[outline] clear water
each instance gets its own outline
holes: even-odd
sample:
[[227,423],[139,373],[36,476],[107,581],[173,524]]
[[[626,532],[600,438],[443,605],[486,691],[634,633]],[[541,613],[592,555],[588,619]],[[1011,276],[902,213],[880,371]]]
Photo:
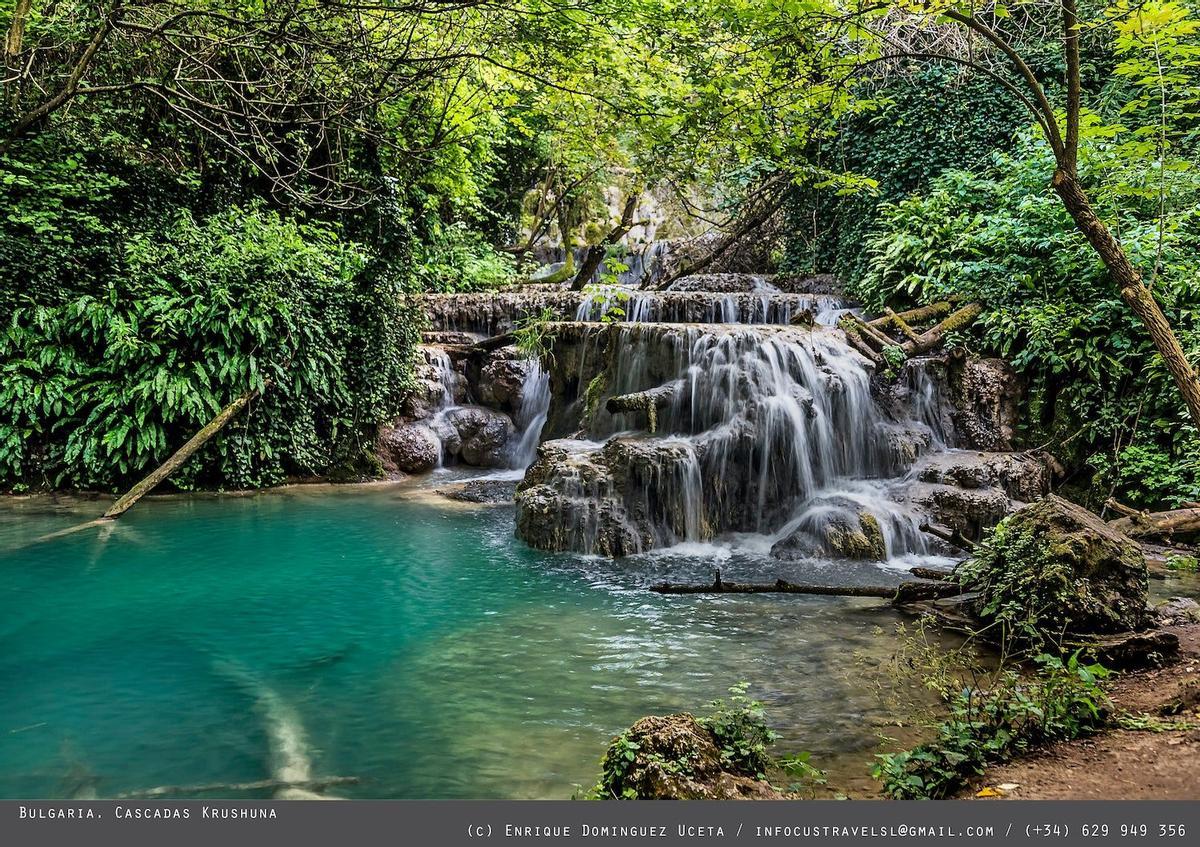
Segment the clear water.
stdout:
[[[512,507],[460,505],[432,493],[449,475],[422,483],[348,488],[303,487],[251,496],[149,499],[117,523],[30,545],[32,538],[102,512],[97,502],[14,500],[0,504],[0,797],[108,797],[177,785],[173,795],[195,795],[193,787],[350,776],[361,782],[328,789],[328,796],[427,798],[484,797],[570,797],[574,784],[591,784],[607,740],[642,715],[697,708],[738,680],[749,680],[783,737],[780,750],[812,750],[817,761],[845,779],[863,779],[881,731],[895,733],[873,685],[888,682],[877,665],[892,649],[895,614],[874,600],[798,596],[666,597],[643,590],[652,580],[710,578],[714,564],[731,580],[781,575],[745,552],[755,544],[694,545],[617,562],[535,552],[512,539]],[[899,577],[872,565],[809,564],[809,579],[880,582]],[[202,796],[272,796],[223,788]]]

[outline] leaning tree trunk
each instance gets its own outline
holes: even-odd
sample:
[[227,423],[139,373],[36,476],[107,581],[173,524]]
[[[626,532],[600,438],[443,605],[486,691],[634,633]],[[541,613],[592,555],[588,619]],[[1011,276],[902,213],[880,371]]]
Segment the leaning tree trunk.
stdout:
[[1189,361],[1168,320],[1149,289],[1117,240],[1095,213],[1088,197],[1076,178],[1060,168],[1055,173],[1052,184],[1075,223],[1101,258],[1118,288],[1120,297],[1141,322],[1178,386],[1196,428],[1200,431],[1200,378]]
[[634,224],[633,217],[639,194],[633,193],[627,200],[624,206],[620,220],[612,230],[596,245],[591,245],[587,249],[583,260],[571,286],[573,290],[581,290],[589,283],[607,255],[608,246],[615,244],[628,233]]

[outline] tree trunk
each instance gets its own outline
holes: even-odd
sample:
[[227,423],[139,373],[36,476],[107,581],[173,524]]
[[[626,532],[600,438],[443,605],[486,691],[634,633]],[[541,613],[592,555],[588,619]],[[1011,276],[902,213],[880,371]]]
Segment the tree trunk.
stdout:
[[[110,520],[118,518],[144,496],[165,480],[216,434],[253,399],[260,393],[256,387],[248,391],[223,408],[216,416],[181,447],[170,458],[121,497],[103,514],[103,519]],[[264,389],[271,384],[269,379],[264,384]]]
[[621,239],[633,227],[633,216],[639,196],[634,192],[626,201],[620,221],[599,243],[588,247],[582,262],[571,286],[573,290],[580,290],[589,282],[600,266],[607,254],[608,247]]
[[1120,297],[1141,322],[1176,383],[1195,426],[1200,432],[1200,378],[1190,363],[1168,320],[1119,243],[1095,213],[1086,194],[1076,178],[1060,168],[1055,173],[1052,184],[1070,215],[1104,263],[1118,289]]
[[956,583],[931,581],[927,582],[906,582],[896,586],[837,586],[789,583],[781,579],[769,584],[747,584],[722,581],[719,570],[712,584],[693,584],[661,583],[650,586],[650,590],[656,593],[677,595],[688,594],[716,594],[731,593],[738,594],[783,593],[830,596],[873,597],[903,602],[921,599],[934,599],[962,594],[962,588]]

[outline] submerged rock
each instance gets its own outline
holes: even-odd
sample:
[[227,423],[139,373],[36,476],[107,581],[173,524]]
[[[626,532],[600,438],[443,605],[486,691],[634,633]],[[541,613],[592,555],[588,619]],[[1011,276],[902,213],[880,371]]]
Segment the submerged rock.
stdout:
[[640,719],[627,732],[613,740],[602,763],[604,774],[599,788],[605,797],[631,799],[716,800],[752,799],[779,799],[782,795],[766,781],[727,769],[713,734],[688,712],[666,716],[651,716]]
[[488,504],[507,503],[512,501],[517,481],[509,480],[471,480],[456,488],[440,492],[449,499],[461,502]]
[[1143,553],[1136,543],[1087,510],[1052,494],[1012,514],[972,559],[959,569],[966,588],[979,591],[977,614],[984,623],[1002,622],[1031,627],[1051,640],[1064,634],[1115,633],[1140,629],[1150,621],[1147,606],[1148,575]]
[[422,424],[407,423],[386,429],[380,434],[378,448],[380,462],[386,472],[423,473],[431,470],[438,465],[441,457],[441,443],[439,439],[429,427]]

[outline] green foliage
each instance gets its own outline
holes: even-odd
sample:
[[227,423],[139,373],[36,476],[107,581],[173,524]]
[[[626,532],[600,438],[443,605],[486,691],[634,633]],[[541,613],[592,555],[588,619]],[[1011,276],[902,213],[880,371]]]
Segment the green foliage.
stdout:
[[966,686],[944,696],[950,715],[936,727],[936,738],[910,750],[879,755],[871,775],[883,782],[884,791],[895,799],[942,799],[953,795],[989,765],[1025,752],[1044,743],[1089,735],[1105,725],[1110,704],[1101,684],[1109,672],[1099,665],[1081,663],[1074,654],[1065,661],[1055,656],[1041,654],[1034,659],[1034,668],[1027,675],[1011,669],[999,671],[987,687]]
[[729,688],[729,700],[718,699],[707,704],[708,714],[697,719],[699,724],[711,732],[720,751],[722,760],[727,769],[762,779],[773,761],[767,750],[779,737],[767,724],[763,703],[747,696],[748,683],[743,682]]
[[1195,573],[1200,570],[1200,560],[1196,556],[1172,554],[1167,557],[1165,563],[1165,567],[1169,570],[1178,572]]
[[627,315],[625,307],[631,296],[630,290],[616,284],[617,274],[629,269],[627,265],[607,259],[604,265],[605,272],[601,278],[601,282],[585,286],[583,290],[585,295],[593,299],[593,302],[599,306],[601,323],[614,323],[625,319]]
[[440,228],[419,245],[415,257],[414,274],[424,290],[445,292],[491,290],[512,283],[516,278],[517,270],[511,257],[499,252],[464,224],[460,223]]
[[[984,312],[970,330],[969,343],[1005,356],[1028,382],[1030,406],[1025,435],[1033,442],[1063,441],[1062,457],[1078,468],[1088,462],[1100,472],[1093,481],[1094,500],[1103,500],[1116,485],[1118,496],[1151,506],[1187,499],[1200,485],[1200,444],[1173,382],[1142,328],[1119,298],[1102,265],[1046,184],[1053,167],[1044,149],[1028,139],[1012,154],[999,154],[988,176],[952,170],[934,180],[928,192],[884,207],[879,228],[868,240],[869,268],[852,290],[871,308],[915,302],[926,303],[956,295],[983,303]],[[1200,217],[1194,208],[1200,186],[1180,177],[1171,188],[1170,205],[1177,210],[1160,234],[1156,200],[1139,199],[1127,188],[1120,209],[1121,238],[1136,263],[1160,259],[1155,294],[1192,357],[1200,357],[1200,301],[1194,291],[1200,260]],[[1089,181],[1109,187],[1101,196],[1114,197],[1122,185],[1131,186],[1130,166],[1117,145],[1097,141],[1081,164]],[[1131,468],[1151,462],[1158,464],[1153,473],[1137,477]],[[1129,449],[1127,465],[1118,458]]]
[[549,325],[559,319],[553,309],[545,307],[538,314],[526,316],[516,321],[513,331],[517,349],[527,357],[548,361],[552,354],[553,333]]
[[[357,461],[364,452],[361,427],[372,422],[372,399],[393,407],[408,378],[408,352],[357,359],[377,339],[364,337],[368,314],[383,310],[378,325],[412,325],[412,315],[397,296],[380,303],[361,273],[368,258],[360,247],[340,240],[335,229],[257,208],[230,208],[198,221],[185,211],[129,232],[105,216],[106,192],[89,188],[117,184],[82,168],[76,176],[82,215],[55,220],[54,199],[73,189],[59,187],[57,194],[31,190],[19,196],[22,213],[0,224],[19,238],[43,218],[65,246],[56,254],[47,249],[40,255],[54,273],[57,290],[25,290],[6,280],[2,299],[14,305],[0,331],[0,486],[42,485],[114,490],[154,468],[234,397],[272,381],[260,401],[202,450],[172,478],[175,486],[256,486],[281,482],[289,474],[327,473],[336,462]],[[365,382],[356,369],[366,366],[391,384],[388,399],[352,390]],[[70,245],[85,242],[104,246],[104,255],[85,268],[72,260]]]
[[879,218],[881,204],[895,202],[924,189],[946,169],[954,167],[970,170],[986,169],[995,150],[1005,147],[1028,119],[997,82],[985,76],[965,73],[951,65],[934,63],[910,68],[877,88],[863,88],[860,107],[847,115],[838,127],[836,138],[807,153],[818,161],[831,160],[834,167],[870,177],[876,188],[851,192],[807,187],[795,190],[788,207],[789,230],[783,262],[784,270],[799,272],[832,272],[849,281],[860,279],[865,269],[866,255],[861,246]]
[[1176,456],[1153,443],[1142,442],[1133,444],[1120,450],[1115,459],[1106,454],[1096,454],[1088,461],[1096,472],[1097,485],[1106,485],[1121,492],[1121,500],[1139,508],[1153,509],[1162,506],[1174,508],[1185,502],[1200,500],[1200,450],[1186,449]]

